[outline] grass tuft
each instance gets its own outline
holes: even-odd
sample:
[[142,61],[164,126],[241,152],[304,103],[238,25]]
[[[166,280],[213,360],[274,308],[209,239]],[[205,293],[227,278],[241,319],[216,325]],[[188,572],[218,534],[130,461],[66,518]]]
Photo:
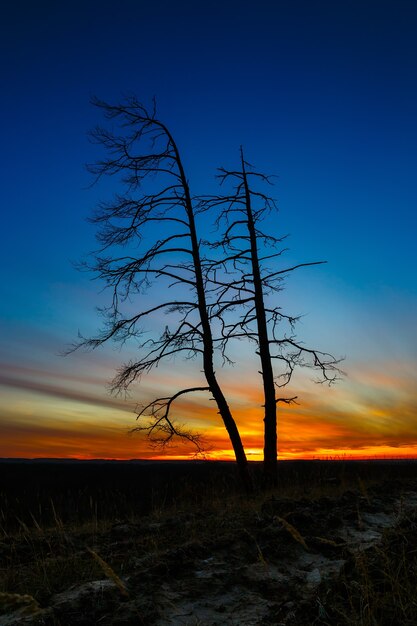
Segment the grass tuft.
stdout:
[[274,520],[278,521],[284,528],[293,538],[297,542],[301,544],[304,548],[307,552],[309,549],[303,537],[299,531],[293,525],[283,518],[279,516],[274,516]]
[[0,592],[0,613],[3,613],[13,611],[17,609],[23,609],[24,614],[31,615],[38,613],[41,609],[36,599],[31,595],[27,594],[23,594]]
[[129,593],[126,587],[123,582],[110,565],[91,548],[87,547],[87,550],[98,564],[106,576],[115,583],[120,592],[124,597],[129,598]]

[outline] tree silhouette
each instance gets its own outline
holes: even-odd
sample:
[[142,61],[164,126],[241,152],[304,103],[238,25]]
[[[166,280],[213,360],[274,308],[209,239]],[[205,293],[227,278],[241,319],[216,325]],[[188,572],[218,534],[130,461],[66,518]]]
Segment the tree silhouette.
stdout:
[[[270,177],[256,171],[246,162],[241,147],[240,170],[219,169],[220,184],[233,183],[231,192],[204,198],[205,206],[218,211],[217,226],[224,225],[224,231],[221,239],[211,244],[212,249],[222,249],[222,254],[207,262],[206,270],[210,276],[211,291],[216,294],[216,311],[214,315],[220,320],[222,331],[222,351],[226,356],[229,340],[246,338],[255,342],[260,360],[264,399],[264,476],[268,484],[276,484],[278,451],[277,430],[277,403],[294,403],[297,397],[278,397],[276,391],[289,383],[296,367],[311,367],[320,371],[320,382],[331,384],[337,379],[340,372],[337,366],[340,361],[329,354],[306,346],[296,338],[295,327],[299,317],[288,315],[269,297],[281,292],[286,275],[301,267],[321,264],[325,261],[302,263],[282,269],[268,268],[286,250],[280,247],[285,237],[278,238],[261,230],[260,223],[265,215],[276,208],[275,201],[269,196],[255,187],[256,183],[270,183]],[[283,366],[279,374],[274,375],[274,359]],[[243,312],[238,317],[236,311],[243,308]],[[273,248],[268,254],[267,248]]]
[[[214,365],[214,343],[210,319],[211,305],[206,300],[205,283],[195,218],[205,207],[196,208],[178,147],[166,125],[157,118],[155,105],[149,111],[133,95],[116,106],[97,99],[92,100],[117,130],[97,126],[91,134],[93,141],[104,147],[106,157],[88,168],[98,180],[104,176],[117,176],[123,190],[109,202],[100,204],[91,221],[98,226],[97,238],[101,246],[91,262],[85,264],[86,269],[91,270],[112,290],[112,302],[102,312],[106,319],[105,329],[96,337],[82,340],[79,345],[94,348],[112,339],[124,342],[132,338],[139,340],[140,348],[139,358],[121,367],[111,385],[112,392],[126,391],[132,383],[167,359],[176,355],[201,359],[206,384],[187,387],[169,396],[160,397],[138,410],[139,424],[135,430],[145,431],[154,443],[165,446],[175,436],[185,437],[200,449],[200,437],[187,429],[178,426],[171,418],[172,403],[180,397],[191,392],[209,391],[214,399],[232,444],[241,478],[247,489],[252,488],[246,456],[237,426],[216,376]],[[140,326],[147,318],[161,312],[171,314],[170,324],[160,336],[148,337]],[[157,285],[160,302],[127,314],[131,300],[141,298],[153,284]],[[179,299],[169,296],[177,287],[181,295]]]

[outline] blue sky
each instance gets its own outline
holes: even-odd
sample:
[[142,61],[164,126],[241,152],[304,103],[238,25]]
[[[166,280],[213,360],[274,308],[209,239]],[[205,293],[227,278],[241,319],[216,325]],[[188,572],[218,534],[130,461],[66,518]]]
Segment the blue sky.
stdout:
[[[0,259],[2,396],[0,418],[9,437],[0,455],[30,446],[28,424],[42,429],[46,419],[84,423],[83,437],[100,424],[100,407],[112,401],[103,386],[126,355],[108,346],[99,353],[58,356],[79,330],[88,335],[100,326],[94,307],[106,300],[98,285],[71,265],[94,247],[94,228],[85,221],[97,202],[117,190],[111,182],[92,188],[84,164],[98,159],[99,149],[88,141],[87,132],[103,120],[89,101],[93,94],[113,102],[132,91],[147,104],[156,95],[159,112],[174,134],[181,149],[192,188],[196,193],[212,193],[216,167],[236,165],[240,143],[257,168],[278,176],[273,192],[281,209],[271,225],[279,234],[290,233],[288,262],[327,259],[328,264],[293,275],[283,296],[285,306],[297,313],[305,313],[298,336],[345,358],[346,380],[326,396],[326,407],[348,400],[366,413],[369,402],[404,406],[399,379],[414,387],[417,356],[415,322],[417,311],[416,247],[417,85],[417,7],[413,1],[288,2],[179,2],[19,2],[2,7],[0,17],[3,96],[0,102],[3,152],[2,219]],[[411,410],[417,400],[406,386],[408,429],[398,429],[395,414],[384,429],[401,445],[417,445],[417,416]],[[232,400],[256,413],[259,402],[252,407],[236,392],[242,372],[257,386],[249,349],[240,370],[224,376],[236,379]],[[151,379],[131,395],[150,393],[162,383]],[[121,409],[126,430],[133,419],[128,410]],[[375,375],[391,379],[375,386]],[[327,449],[314,440],[311,450]],[[380,394],[391,388],[390,402]],[[309,384],[300,375],[300,390]],[[79,385],[87,387],[80,400]]]

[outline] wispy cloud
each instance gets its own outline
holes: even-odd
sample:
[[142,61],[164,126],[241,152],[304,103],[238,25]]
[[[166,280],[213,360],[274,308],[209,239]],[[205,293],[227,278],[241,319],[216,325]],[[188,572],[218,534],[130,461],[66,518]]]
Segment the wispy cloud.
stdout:
[[132,411],[135,405],[129,404],[126,401],[111,397],[110,395],[101,397],[96,394],[81,391],[76,388],[61,387],[54,384],[43,382],[33,379],[23,378],[18,376],[7,375],[0,371],[0,385],[11,388],[38,393],[48,397],[53,397],[71,401],[107,407],[113,407],[125,411]]
[[[0,454],[4,456],[69,456],[122,458],[159,456],[159,452],[149,448],[145,439],[138,435],[128,437],[127,432],[135,426],[134,413],[136,401],[146,403],[154,397],[168,394],[189,384],[190,376],[201,377],[200,373],[181,369],[174,373],[170,365],[153,373],[132,390],[132,397],[128,400],[111,396],[105,390],[105,375],[98,373],[59,370],[2,364],[0,368],[0,384],[5,389],[3,414],[0,419],[1,439]],[[313,383],[305,376],[298,376],[288,395],[299,395],[299,405],[278,405],[279,448],[282,458],[318,456],[337,454],[410,454],[417,445],[417,374],[408,360],[381,364],[359,364],[352,367],[348,377],[335,387],[330,389]],[[239,378],[239,372],[228,371],[224,377],[227,397],[241,432],[249,458],[262,458],[263,401],[260,376]],[[172,418],[204,434],[213,458],[229,458],[233,456],[228,438],[214,402],[208,392],[183,396],[173,407]],[[179,441],[175,446],[166,450],[165,455],[186,457],[195,451]]]

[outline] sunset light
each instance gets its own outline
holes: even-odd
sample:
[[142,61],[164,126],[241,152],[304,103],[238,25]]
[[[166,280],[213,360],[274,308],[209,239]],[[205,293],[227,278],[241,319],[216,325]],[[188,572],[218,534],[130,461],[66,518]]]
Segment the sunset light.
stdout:
[[417,0],[81,0],[14,0],[1,3],[0,21],[2,181],[0,195],[0,625],[63,626],[417,626]]
[[[79,13],[68,4],[39,8],[28,3],[22,15],[10,6],[3,21],[6,93],[0,105],[6,124],[2,138],[8,169],[3,188],[1,331],[0,360],[0,457],[107,459],[234,459],[233,451],[216,403],[207,390],[179,397],[170,410],[175,423],[201,435],[202,449],[175,437],[164,450],[151,445],[144,433],[130,432],[144,420],[136,421],[135,409],[188,387],[207,385],[201,355],[176,354],[143,373],[127,392],[110,394],[109,385],[122,366],[141,357],[140,341],[154,340],[172,329],[172,314],[158,307],[140,325],[143,335],[92,350],[69,350],[79,339],[96,337],[105,322],[96,311],[111,305],[112,294],[92,272],[77,271],[74,266],[90,259],[99,225],[86,222],[100,206],[126,190],[119,178],[102,176],[96,186],[84,166],[105,159],[105,146],[88,139],[88,131],[105,122],[101,108],[90,104],[93,95],[116,103],[132,92],[150,108],[155,94],[158,115],[168,125],[180,150],[191,194],[200,198],[215,197],[227,188],[216,180],[216,167],[228,168],[236,176],[242,154],[257,170],[273,176],[267,190],[279,207],[267,214],[261,228],[282,241],[260,253],[279,255],[264,263],[264,272],[306,264],[290,274],[269,301],[276,310],[300,318],[293,333],[302,346],[315,346],[341,360],[338,380],[330,386],[316,382],[320,372],[311,367],[296,367],[289,387],[276,387],[276,397],[296,397],[295,404],[278,403],[278,459],[415,457],[417,445],[417,319],[415,178],[417,134],[415,107],[417,97],[415,39],[411,26],[416,14],[411,5],[392,12],[384,5],[374,11],[366,4],[357,11],[329,2],[322,14],[306,2],[299,11],[293,3],[267,3],[259,11],[248,3],[221,6],[221,21],[215,9],[185,2],[157,9],[150,5],[132,8],[130,17],[104,3],[97,12],[88,6]],[[214,369],[240,433],[249,460],[263,460],[264,401],[260,363],[255,342],[233,339],[227,347],[227,361],[215,349]],[[159,282],[119,302],[126,316],[157,305],[162,295],[177,301],[194,297],[192,288]],[[225,226],[216,227],[216,203],[196,212],[197,241],[203,259],[212,254],[204,240],[216,241]],[[151,246],[170,232],[173,221],[145,228],[141,246]],[[136,243],[105,254],[137,254]],[[283,361],[272,361],[278,386]],[[168,262],[184,263],[180,252]],[[215,343],[220,329],[213,320]],[[242,313],[237,310],[229,314],[236,321]],[[112,130],[116,133],[118,120],[111,119]],[[280,326],[283,339],[290,331]]]

